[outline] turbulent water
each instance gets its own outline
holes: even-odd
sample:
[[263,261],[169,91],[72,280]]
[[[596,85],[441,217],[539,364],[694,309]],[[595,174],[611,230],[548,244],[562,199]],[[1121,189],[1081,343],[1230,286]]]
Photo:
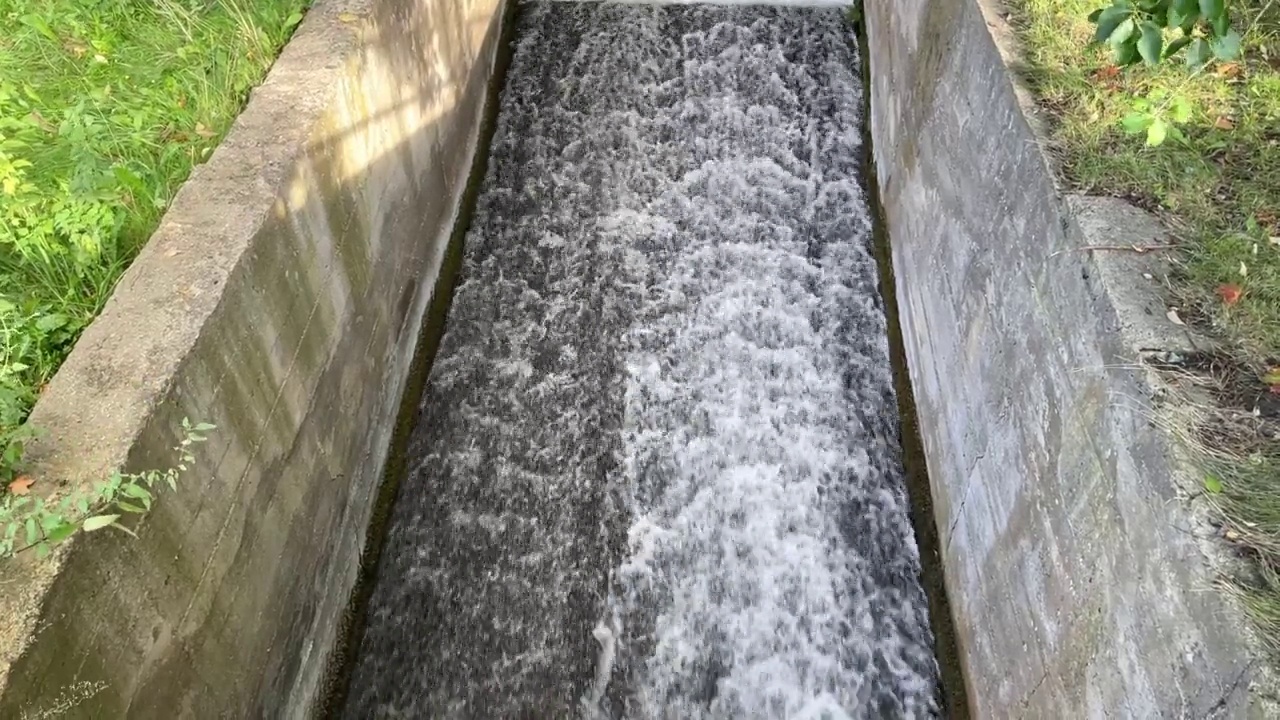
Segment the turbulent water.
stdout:
[[346,706],[347,717],[559,718],[898,718],[937,716],[937,667],[903,484],[887,341],[860,168],[862,91],[853,40],[838,9],[542,3],[523,6],[491,156],[448,323],[411,444],[412,464],[393,513]]

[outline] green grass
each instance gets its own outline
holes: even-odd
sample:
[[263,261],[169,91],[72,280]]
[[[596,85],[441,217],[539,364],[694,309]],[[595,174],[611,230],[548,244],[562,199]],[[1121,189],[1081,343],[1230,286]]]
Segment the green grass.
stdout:
[[[1125,197],[1163,216],[1179,240],[1170,302],[1186,320],[1220,340],[1224,349],[1199,369],[1212,398],[1211,407],[1195,408],[1196,425],[1183,434],[1203,462],[1207,491],[1221,511],[1223,539],[1252,561],[1253,577],[1236,577],[1226,587],[1239,593],[1265,639],[1280,649],[1280,396],[1268,392],[1270,368],[1280,365],[1280,5],[1273,0],[1228,2],[1234,27],[1244,35],[1243,52],[1235,63],[1214,62],[1198,73],[1175,61],[1116,70],[1106,49],[1088,45],[1093,29],[1086,16],[1111,0],[1011,0],[1011,19],[1023,46],[1024,76],[1050,118],[1051,149],[1068,184],[1087,193]],[[1127,134],[1121,121],[1154,92],[1159,106],[1188,102],[1192,110],[1179,135],[1150,147],[1143,136]],[[1242,290],[1237,302],[1224,302],[1224,285]]]
[[0,0],[0,139],[0,452],[0,483],[12,478],[17,451],[8,443],[83,329],[100,312],[116,281],[147,240],[182,182],[212,151],[301,18],[308,0]]

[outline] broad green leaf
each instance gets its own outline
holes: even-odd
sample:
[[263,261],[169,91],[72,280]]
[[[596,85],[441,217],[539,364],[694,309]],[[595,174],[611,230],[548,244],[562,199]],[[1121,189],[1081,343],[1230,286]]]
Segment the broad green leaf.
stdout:
[[1089,22],[1094,23],[1098,22],[1099,19],[1103,12],[1104,12],[1105,8],[1098,8],[1089,14],[1088,18]]
[[1139,52],[1144,60],[1149,65],[1155,65],[1159,62],[1163,45],[1163,38],[1161,29],[1150,21],[1144,21],[1141,26],[1141,36],[1137,44]]
[[1130,17],[1122,21],[1116,28],[1108,38],[1109,43],[1115,47],[1119,47],[1123,45],[1134,35],[1137,30],[1137,23]]
[[15,441],[6,446],[2,455],[4,464],[9,467],[13,467],[19,464],[24,450],[23,443]]
[[1214,18],[1212,22],[1215,36],[1221,37],[1227,35],[1230,31],[1230,22],[1229,17],[1224,11],[1224,13]]
[[1170,57],[1189,45],[1193,41],[1191,37],[1184,36],[1173,41],[1165,49],[1163,55],[1166,58]]
[[1170,117],[1177,123],[1186,123],[1190,121],[1193,111],[1192,103],[1186,97],[1178,96],[1172,101]]
[[1141,58],[1137,45],[1136,38],[1131,38],[1129,41],[1114,48],[1114,58],[1117,65],[1122,66],[1128,66],[1138,62]]
[[1206,491],[1212,494],[1220,494],[1223,490],[1223,486],[1221,480],[1217,477],[1213,475],[1207,475],[1204,481],[1204,484]]
[[64,315],[56,313],[44,315],[35,321],[35,326],[41,331],[47,333],[65,326],[69,322],[69,318]]
[[141,500],[147,500],[151,499],[152,495],[147,489],[139,485],[133,484],[127,484],[122,489],[123,494],[130,497]]
[[1112,6],[1103,11],[1098,18],[1094,41],[1100,43],[1108,40],[1111,36],[1124,21],[1129,18],[1130,13],[1128,9]]
[[76,530],[76,526],[70,523],[63,523],[48,533],[47,538],[48,542],[54,544],[62,542],[74,534]]
[[1163,143],[1167,136],[1168,126],[1166,122],[1157,118],[1151,124],[1147,131],[1147,146],[1157,146]]
[[1191,43],[1186,56],[1186,61],[1189,66],[1194,69],[1203,66],[1210,59],[1212,54],[1208,43],[1202,38],[1197,38]]
[[1198,18],[1200,10],[1198,0],[1173,0],[1170,6],[1171,10],[1184,17]]
[[1127,115],[1122,119],[1121,124],[1125,131],[1131,134],[1135,134],[1146,131],[1152,121],[1152,117],[1144,113],[1135,112]]
[[1212,50],[1214,55],[1219,59],[1225,61],[1233,60],[1239,55],[1241,47],[1241,36],[1234,30],[1230,30],[1212,42]]
[[109,526],[116,522],[121,516],[117,514],[101,515],[91,517],[85,520],[82,527],[87,532],[95,531]]
[[1225,9],[1225,0],[1198,0],[1200,14],[1207,20],[1211,21],[1222,15]]
[[213,424],[205,423],[199,423],[192,429],[198,432],[206,432],[210,431],[215,430],[217,426]]
[[140,506],[125,500],[121,500],[116,503],[118,507],[128,512],[139,514],[144,514],[148,511]]
[[41,529],[43,530],[46,535],[54,529],[65,522],[63,518],[53,513],[47,513],[40,520]]
[[34,516],[27,516],[25,523],[25,536],[27,545],[33,545],[39,538],[37,522]]
[[48,556],[50,552],[50,547],[48,542],[40,542],[35,549],[36,555],[38,559],[42,559]]

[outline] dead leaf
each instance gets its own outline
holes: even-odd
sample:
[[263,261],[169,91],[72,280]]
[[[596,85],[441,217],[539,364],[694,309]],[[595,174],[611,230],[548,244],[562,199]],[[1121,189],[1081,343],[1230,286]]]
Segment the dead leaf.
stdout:
[[56,135],[58,132],[58,128],[46,119],[37,111],[32,111],[28,116],[31,121],[44,131],[50,134]]
[[217,133],[211,130],[201,123],[197,123],[195,129],[195,133],[201,137],[207,139],[216,137]]
[[1227,62],[1219,65],[1216,71],[1219,76],[1225,78],[1236,78],[1240,76],[1243,70],[1242,65],[1238,62]]
[[1224,532],[1224,538],[1229,541],[1235,541],[1240,538],[1240,534],[1233,530],[1228,528]]
[[1240,299],[1243,292],[1239,285],[1232,283],[1219,285],[1217,292],[1227,306],[1235,305]]
[[63,46],[66,51],[78,58],[82,57],[87,53],[89,46],[81,41],[74,39],[68,39],[63,42]]
[[353,23],[359,20],[359,16],[349,12],[339,13],[338,18],[341,22],[348,23]]
[[9,493],[16,496],[23,496],[29,494],[31,485],[36,481],[30,475],[21,475],[9,483],[8,488]]
[[1228,131],[1235,129],[1235,121],[1228,117],[1219,115],[1214,122],[1214,127],[1221,130]]
[[1169,320],[1176,325],[1183,326],[1185,324],[1180,317],[1177,312],[1176,308],[1169,308],[1166,315]]
[[1097,69],[1092,75],[1094,80],[1107,89],[1114,90],[1119,87],[1119,79],[1120,69],[1116,66],[1110,65]]
[[1248,273],[1248,269],[1245,263],[1241,261],[1239,269],[1239,273],[1242,277],[1246,277]]
[[188,133],[181,131],[169,132],[167,138],[177,143],[184,144],[190,141],[191,137]]

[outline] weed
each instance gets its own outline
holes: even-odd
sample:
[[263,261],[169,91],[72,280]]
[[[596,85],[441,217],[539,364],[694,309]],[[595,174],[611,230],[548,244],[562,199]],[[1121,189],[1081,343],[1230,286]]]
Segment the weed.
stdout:
[[190,170],[208,157],[303,16],[308,0],[0,0],[0,144],[0,480],[12,480],[23,442],[31,433],[22,426],[44,385],[50,380],[84,329],[101,310],[121,274],[143,246]]
[[[1142,61],[1153,66],[1183,51],[1187,65],[1198,69],[1214,57],[1223,60],[1232,60],[1240,53],[1242,37],[1231,25],[1231,18],[1224,0],[1114,0],[1110,6],[1094,10],[1087,19],[1096,25],[1093,41],[1110,45],[1116,63],[1122,67]],[[1168,33],[1176,33],[1177,37],[1166,43]]]
[[54,546],[66,540],[79,531],[90,532],[112,527],[131,535],[133,531],[119,522],[125,513],[144,514],[150,511],[156,493],[165,486],[176,492],[178,480],[194,461],[192,445],[206,441],[205,432],[215,429],[213,425],[201,424],[192,425],[184,418],[183,425],[184,436],[174,449],[179,455],[178,464],[163,471],[155,470],[134,474],[113,473],[110,477],[87,490],[74,490],[59,497],[33,497],[30,493],[30,480],[17,479],[10,484],[11,492],[0,497],[0,561],[31,549],[40,557],[48,554]]

